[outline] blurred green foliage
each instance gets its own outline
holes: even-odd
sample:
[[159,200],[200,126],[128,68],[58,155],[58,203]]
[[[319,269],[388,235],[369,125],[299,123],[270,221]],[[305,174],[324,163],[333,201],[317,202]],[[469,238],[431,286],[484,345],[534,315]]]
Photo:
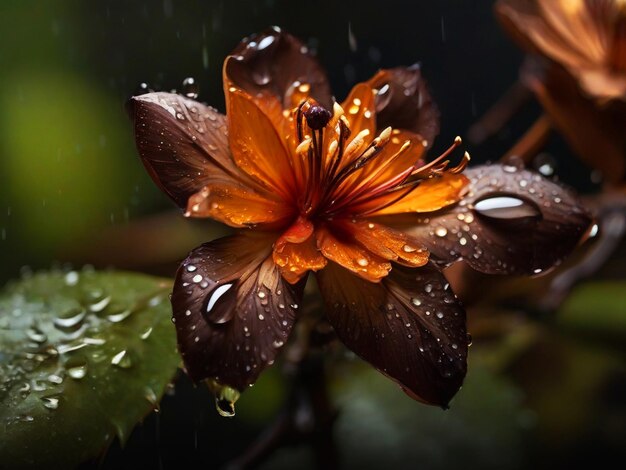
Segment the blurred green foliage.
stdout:
[[124,443],[139,420],[156,408],[180,361],[170,320],[171,314],[167,297],[170,289],[170,281],[135,274],[123,273],[100,273],[89,271],[42,272],[13,283],[0,296],[0,421],[3,430],[0,445],[1,468],[70,468],[103,452],[116,436]]

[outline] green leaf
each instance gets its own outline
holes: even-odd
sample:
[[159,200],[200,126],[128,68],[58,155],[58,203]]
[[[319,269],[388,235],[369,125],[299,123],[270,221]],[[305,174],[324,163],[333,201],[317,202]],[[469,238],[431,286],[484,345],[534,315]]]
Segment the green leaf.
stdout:
[[85,270],[34,274],[10,285],[0,295],[0,447],[0,461],[4,468],[67,468],[97,455],[105,449],[116,435],[124,442],[137,422],[156,407],[179,362],[168,297],[171,287],[170,281],[135,274]]
[[558,313],[557,319],[561,325],[590,334],[590,333],[623,338],[626,334],[626,283],[618,281],[599,281],[584,283],[575,288],[565,302]]

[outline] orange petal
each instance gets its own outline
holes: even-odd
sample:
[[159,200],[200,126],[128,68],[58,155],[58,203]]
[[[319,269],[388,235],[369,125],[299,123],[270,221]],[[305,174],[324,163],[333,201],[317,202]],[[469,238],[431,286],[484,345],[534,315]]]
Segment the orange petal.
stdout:
[[289,155],[282,138],[278,133],[272,122],[253,100],[250,96],[238,89],[231,87],[228,92],[227,103],[227,115],[229,123],[229,137],[230,147],[235,161],[240,168],[280,194],[283,198],[289,200],[294,196],[294,176]]
[[349,227],[356,241],[373,253],[388,260],[404,262],[402,263],[414,267],[423,266],[428,262],[429,254],[419,241],[403,232],[397,231],[382,225],[362,220],[355,219],[350,223]]
[[322,269],[326,266],[327,262],[318,249],[315,244],[315,238],[311,235],[308,239],[300,243],[296,243],[286,242],[281,244],[277,244],[274,250],[273,257],[274,261],[281,271],[283,278],[292,284],[297,283],[309,270],[316,271]]
[[377,282],[388,274],[391,269],[391,263],[354,243],[339,240],[326,228],[321,228],[316,232],[317,238],[317,244],[323,255],[327,258],[337,263],[361,277],[372,282]]
[[196,193],[189,198],[186,215],[193,217],[209,217],[234,227],[243,227],[278,222],[290,216],[289,208],[284,203],[271,199],[253,191],[232,185],[217,185],[205,186],[202,190]]
[[368,83],[360,83],[353,87],[349,95],[341,105],[345,112],[345,116],[348,122],[352,137],[366,129],[369,131],[370,139],[375,138],[376,124],[375,101],[375,96],[373,88]]
[[455,203],[462,199],[469,181],[463,174],[446,173],[440,177],[435,177],[423,182],[408,194],[396,202],[393,201],[402,194],[401,189],[354,207],[353,211],[358,214],[367,212],[371,216],[376,216],[393,214],[430,212],[435,211]]

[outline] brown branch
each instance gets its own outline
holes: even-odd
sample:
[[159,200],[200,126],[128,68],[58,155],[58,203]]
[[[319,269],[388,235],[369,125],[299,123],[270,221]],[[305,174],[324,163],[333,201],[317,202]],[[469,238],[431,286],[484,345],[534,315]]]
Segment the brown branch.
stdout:
[[515,157],[520,159],[526,164],[530,163],[533,157],[544,147],[552,129],[552,125],[548,116],[543,114],[536,120],[530,128],[513,146],[501,159],[506,160]]
[[532,94],[528,89],[517,80],[492,107],[475,123],[468,129],[467,134],[468,141],[475,145],[481,144],[501,130],[506,123],[510,121],[514,114],[531,98]]
[[332,403],[328,391],[323,354],[318,347],[335,338],[329,334],[324,324],[314,317],[300,319],[295,332],[296,337],[285,353],[285,371],[291,378],[290,391],[284,407],[275,419],[249,447],[238,457],[227,464],[224,468],[231,470],[255,468],[268,459],[278,448],[308,444],[313,448],[316,468],[332,470],[339,468],[339,456],[333,437],[333,428],[338,414]]

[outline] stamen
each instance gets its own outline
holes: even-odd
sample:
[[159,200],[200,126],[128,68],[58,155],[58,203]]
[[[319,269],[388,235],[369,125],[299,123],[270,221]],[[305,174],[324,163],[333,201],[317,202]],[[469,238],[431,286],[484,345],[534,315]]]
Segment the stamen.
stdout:
[[462,140],[460,136],[457,136],[454,140],[453,144],[437,158],[429,163],[418,168],[412,173],[411,180],[426,179],[431,177],[435,174],[440,174],[446,168],[450,161],[444,161],[454,150],[462,144]]
[[308,152],[312,142],[310,137],[306,137],[296,148],[296,152],[298,155],[302,155]]

